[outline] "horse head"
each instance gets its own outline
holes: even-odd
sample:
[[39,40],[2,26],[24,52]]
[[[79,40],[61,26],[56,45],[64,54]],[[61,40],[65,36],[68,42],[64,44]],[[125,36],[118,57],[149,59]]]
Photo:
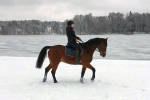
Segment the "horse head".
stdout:
[[97,45],[97,48],[100,53],[100,56],[105,57],[106,55],[107,43],[108,38],[105,39]]

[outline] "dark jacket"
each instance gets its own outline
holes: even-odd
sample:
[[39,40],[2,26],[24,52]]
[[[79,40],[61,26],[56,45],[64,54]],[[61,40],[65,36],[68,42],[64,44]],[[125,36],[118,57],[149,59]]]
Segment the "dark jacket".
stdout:
[[71,43],[76,43],[76,39],[78,39],[80,38],[76,36],[75,33],[75,32],[72,27],[68,27],[66,28],[66,32],[68,39],[68,44]]

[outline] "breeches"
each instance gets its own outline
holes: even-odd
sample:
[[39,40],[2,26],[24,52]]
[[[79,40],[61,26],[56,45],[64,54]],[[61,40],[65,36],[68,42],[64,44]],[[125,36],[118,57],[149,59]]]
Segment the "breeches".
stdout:
[[68,43],[68,45],[74,49],[76,52],[76,50],[80,51],[80,46],[76,43]]

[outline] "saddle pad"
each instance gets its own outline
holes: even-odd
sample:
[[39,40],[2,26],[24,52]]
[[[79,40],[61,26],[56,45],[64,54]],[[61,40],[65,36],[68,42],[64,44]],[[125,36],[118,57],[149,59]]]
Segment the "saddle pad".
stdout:
[[[71,47],[67,46],[65,48],[65,54],[68,56],[75,57],[74,51]],[[83,52],[83,50],[82,48],[79,52],[80,57],[81,56]]]

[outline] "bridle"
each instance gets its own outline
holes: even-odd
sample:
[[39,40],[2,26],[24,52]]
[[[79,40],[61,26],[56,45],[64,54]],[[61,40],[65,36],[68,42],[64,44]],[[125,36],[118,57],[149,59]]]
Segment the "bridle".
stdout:
[[100,55],[108,53],[103,51],[104,45],[102,42],[101,50],[99,51],[99,49],[97,47],[95,51],[99,52],[101,53],[100,54]]
[[[108,53],[103,51],[104,45],[102,42],[101,50],[100,52],[98,48],[97,48],[94,50],[100,53],[100,55]],[[90,47],[84,44],[81,44],[86,46],[86,47],[90,48]],[[82,40],[80,41],[83,43],[84,43]],[[80,42],[79,41],[79,43],[80,43]]]

